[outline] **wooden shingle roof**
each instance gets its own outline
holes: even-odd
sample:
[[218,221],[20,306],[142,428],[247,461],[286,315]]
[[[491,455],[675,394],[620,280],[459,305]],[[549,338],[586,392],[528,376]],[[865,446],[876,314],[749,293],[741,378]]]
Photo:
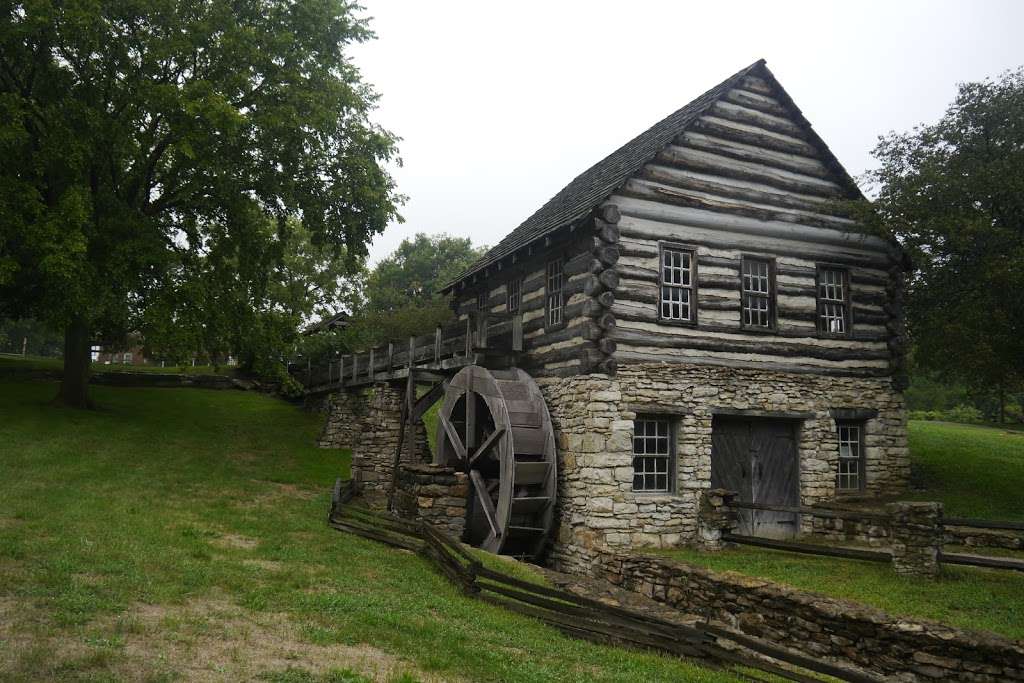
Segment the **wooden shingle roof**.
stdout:
[[[774,78],[765,66],[765,60],[761,59],[734,74],[654,125],[579,175],[458,277],[444,287],[442,291],[448,291],[461,282],[481,272],[517,251],[560,228],[571,224],[587,215],[684,131],[687,127],[748,75],[764,76],[775,82]],[[788,96],[784,96],[785,103],[806,126],[813,143],[820,148],[829,163],[857,194],[855,185],[826,146],[810,128]]]

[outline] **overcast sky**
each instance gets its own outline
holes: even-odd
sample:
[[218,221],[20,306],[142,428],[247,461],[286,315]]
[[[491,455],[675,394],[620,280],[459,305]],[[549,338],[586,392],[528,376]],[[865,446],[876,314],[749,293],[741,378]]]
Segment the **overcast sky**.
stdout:
[[541,2],[363,0],[379,39],[352,50],[357,66],[383,96],[375,120],[401,137],[402,167],[394,170],[400,191],[409,197],[401,212],[407,222],[393,225],[374,241],[370,257],[375,262],[417,231],[470,236],[476,244],[494,244],[582,171],[660,119],[746,65],[762,57],[820,135],[854,176],[873,165],[870,153],[879,134],[937,120],[954,96],[957,82],[984,79],[1024,63],[1024,0],[784,2],[589,1],[552,0]]

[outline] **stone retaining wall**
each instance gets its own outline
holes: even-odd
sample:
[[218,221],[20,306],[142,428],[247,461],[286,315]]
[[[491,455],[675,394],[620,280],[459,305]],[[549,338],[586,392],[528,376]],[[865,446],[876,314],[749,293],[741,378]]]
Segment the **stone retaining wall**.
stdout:
[[877,673],[889,679],[914,681],[947,680],[979,682],[1024,680],[1024,641],[1014,641],[992,634],[964,631],[935,623],[896,617],[875,609],[729,572],[716,572],[684,562],[649,556],[624,555],[610,549],[592,549],[593,563],[588,574],[692,614],[715,620],[742,632],[816,656],[834,658]]
[[396,511],[404,517],[426,521],[457,539],[461,537],[465,527],[466,508],[469,487],[467,475],[452,468],[426,464],[403,464],[400,469],[395,500]]
[[[877,411],[865,424],[866,485],[868,495],[890,494],[903,488],[909,473],[904,400],[888,378],[853,378],[678,363],[621,363],[616,376],[596,374],[538,379],[554,423],[559,454],[559,505],[561,525],[551,556],[559,566],[586,568],[589,547],[599,545],[617,548],[670,547],[694,540],[697,534],[697,509],[701,492],[711,486],[711,433],[714,414],[754,411],[764,414],[801,414],[798,439],[801,503],[809,506],[835,498],[838,449],[834,408]],[[667,495],[632,492],[633,422],[638,415],[664,415],[676,421],[677,458],[675,491]]]
[[[380,383],[369,389],[354,391],[340,391],[332,397],[324,429],[318,443],[322,448],[348,448],[352,450],[352,475],[369,505],[384,505],[391,483],[394,458],[399,441],[402,406],[405,394],[403,385]],[[402,450],[401,463],[427,463],[432,459],[424,425],[420,421],[404,435],[407,441]]]

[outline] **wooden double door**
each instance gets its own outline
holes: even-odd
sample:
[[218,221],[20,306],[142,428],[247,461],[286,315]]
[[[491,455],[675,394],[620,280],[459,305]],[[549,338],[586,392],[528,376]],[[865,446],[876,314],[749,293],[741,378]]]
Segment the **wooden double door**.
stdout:
[[[799,468],[796,433],[798,422],[789,420],[716,416],[712,422],[712,487],[737,491],[739,501],[772,505],[797,506],[799,502]],[[770,538],[791,538],[798,532],[798,519],[795,513],[752,510],[741,510],[739,533]]]

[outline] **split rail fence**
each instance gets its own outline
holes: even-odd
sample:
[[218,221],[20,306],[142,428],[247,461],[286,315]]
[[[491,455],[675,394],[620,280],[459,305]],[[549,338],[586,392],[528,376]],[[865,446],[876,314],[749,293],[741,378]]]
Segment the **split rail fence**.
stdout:
[[[889,551],[846,547],[767,538],[723,532],[722,540],[738,544],[806,554],[885,563],[892,563],[892,555]],[[889,514],[833,509],[811,506],[786,506],[734,501],[729,505],[732,509],[791,513],[821,518],[889,525],[891,521]],[[939,549],[939,563],[1019,571],[1024,571],[1024,559],[969,554],[947,553]],[[979,529],[1024,530],[1024,523],[952,517],[942,519],[943,526],[967,527]]]
[[[876,678],[781,648],[770,643],[707,623],[688,625],[671,622],[652,615],[611,605],[570,592],[528,582],[487,567],[456,540],[429,524],[406,520],[351,504],[355,490],[352,482],[337,481],[328,522],[333,528],[417,553],[425,558],[465,594],[480,600],[539,620],[571,636],[591,641],[650,649],[681,657],[700,659],[713,666],[755,669],[787,680],[821,683],[817,674],[860,683],[877,682]],[[734,669],[731,673],[761,681]],[[729,641],[732,645],[724,648],[721,641]]]
[[414,369],[439,371],[455,369],[474,363],[477,354],[500,353],[517,353],[523,351],[523,321],[521,315],[491,312],[481,312],[469,316],[464,320],[437,327],[433,334],[414,336],[402,341],[390,342],[359,353],[348,354],[314,364],[311,360],[293,367],[293,375],[305,388],[307,393],[321,393],[343,387],[367,385],[374,382],[405,377]]

